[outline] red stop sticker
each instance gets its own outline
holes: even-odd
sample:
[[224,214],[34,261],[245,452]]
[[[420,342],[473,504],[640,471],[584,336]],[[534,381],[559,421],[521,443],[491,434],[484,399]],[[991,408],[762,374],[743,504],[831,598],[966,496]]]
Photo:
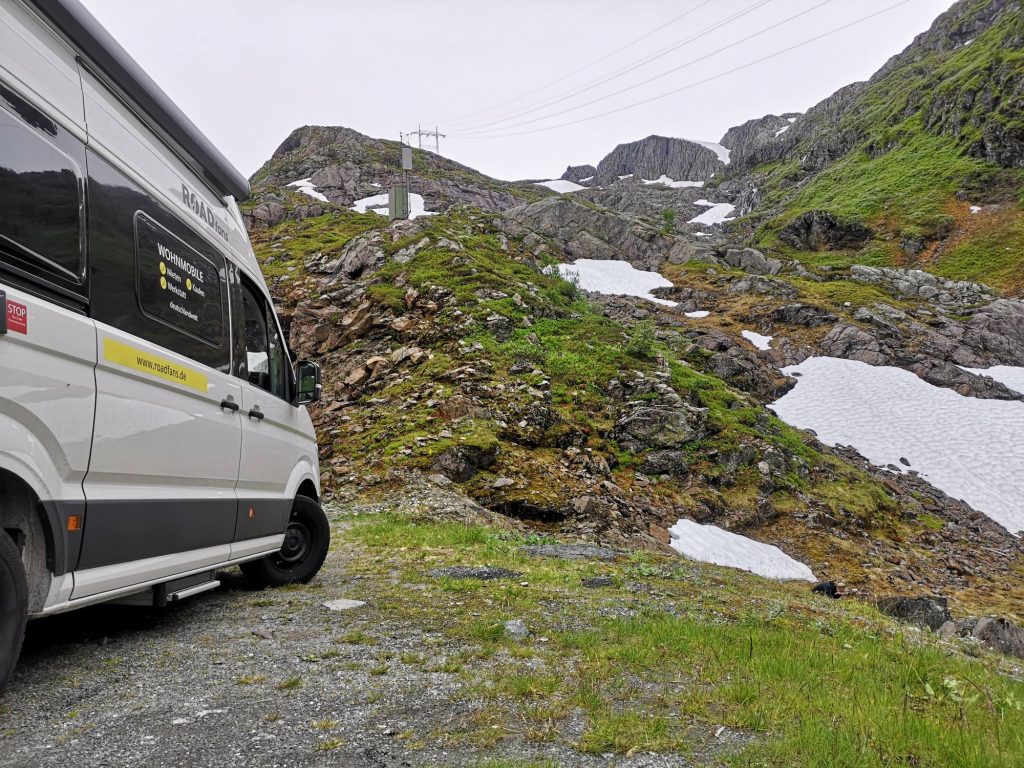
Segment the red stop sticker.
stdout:
[[27,334],[27,310],[26,306],[7,299],[7,321],[8,331],[24,334]]

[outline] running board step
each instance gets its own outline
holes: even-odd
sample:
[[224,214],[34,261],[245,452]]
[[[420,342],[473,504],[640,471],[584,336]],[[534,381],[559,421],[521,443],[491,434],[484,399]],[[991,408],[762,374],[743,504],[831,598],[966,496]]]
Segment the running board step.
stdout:
[[176,602],[198,594],[218,588],[222,583],[218,580],[211,581],[170,593],[166,594],[166,602],[171,603]]

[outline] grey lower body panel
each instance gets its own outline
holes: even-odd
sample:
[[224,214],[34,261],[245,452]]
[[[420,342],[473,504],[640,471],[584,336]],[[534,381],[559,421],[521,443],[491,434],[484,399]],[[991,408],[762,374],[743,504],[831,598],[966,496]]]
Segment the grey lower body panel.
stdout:
[[195,550],[283,533],[286,527],[291,505],[290,500],[276,499],[235,500],[231,499],[162,500],[90,500],[85,503],[84,531],[80,554],[75,570],[83,570]]

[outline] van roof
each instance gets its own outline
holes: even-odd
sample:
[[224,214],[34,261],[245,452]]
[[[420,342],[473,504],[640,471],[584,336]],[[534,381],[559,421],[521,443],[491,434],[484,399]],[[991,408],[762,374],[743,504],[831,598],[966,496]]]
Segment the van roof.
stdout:
[[182,150],[187,164],[221,194],[233,196],[239,202],[250,197],[249,182],[224,156],[78,0],[27,0],[36,8],[77,48],[83,56],[145,113],[151,128]]

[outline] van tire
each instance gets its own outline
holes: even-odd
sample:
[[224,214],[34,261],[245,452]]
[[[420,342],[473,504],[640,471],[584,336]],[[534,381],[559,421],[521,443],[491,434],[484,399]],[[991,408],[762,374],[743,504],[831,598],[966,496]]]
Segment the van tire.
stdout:
[[298,496],[293,503],[284,544],[280,551],[260,559],[241,564],[240,568],[246,577],[260,587],[276,587],[299,583],[308,583],[316,576],[324,562],[330,545],[330,527],[325,513],[317,502],[307,497]]
[[0,529],[0,694],[2,694],[12,674],[18,659],[24,637],[27,620],[28,602],[28,587],[25,571],[20,552],[6,532]]

